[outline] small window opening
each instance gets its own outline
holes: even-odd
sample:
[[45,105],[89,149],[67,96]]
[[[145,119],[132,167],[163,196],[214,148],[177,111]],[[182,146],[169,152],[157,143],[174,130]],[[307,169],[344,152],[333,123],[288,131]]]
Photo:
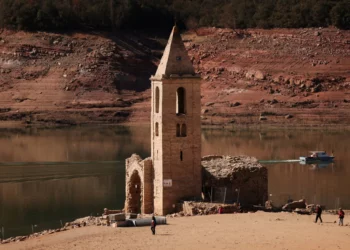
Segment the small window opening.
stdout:
[[159,89],[160,88],[156,87],[155,94],[155,112],[158,113],[159,113]]
[[185,102],[186,96],[185,89],[182,87],[181,87],[177,89],[177,100],[176,113],[179,114],[184,114],[186,113],[186,109]]
[[182,124],[181,129],[181,137],[186,137],[187,135],[187,129],[186,124]]
[[183,153],[184,152],[180,151],[180,160],[183,161]]
[[157,121],[155,124],[155,135],[158,136],[159,136],[159,126]]
[[177,124],[176,127],[176,137],[180,137],[181,135],[180,128],[180,124]]
[[159,159],[158,156],[158,149],[157,152],[156,159],[158,160]]
[[181,56],[177,56],[176,59],[177,61],[181,61],[182,59],[182,57]]

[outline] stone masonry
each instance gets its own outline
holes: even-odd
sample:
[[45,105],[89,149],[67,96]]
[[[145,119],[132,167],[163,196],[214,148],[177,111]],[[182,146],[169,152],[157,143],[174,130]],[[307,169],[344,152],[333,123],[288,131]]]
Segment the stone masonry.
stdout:
[[[156,214],[165,214],[173,212],[176,204],[179,200],[186,198],[200,197],[201,193],[201,151],[200,96],[200,78],[195,73],[193,67],[183,43],[178,29],[174,27],[165,50],[156,74],[151,78],[152,82],[152,112],[151,110],[152,136],[151,140],[152,156],[155,174],[154,185],[155,189],[154,196],[154,209]],[[157,97],[158,87],[160,95]]]
[[[174,212],[176,203],[183,199],[200,198],[202,185],[201,166],[201,125],[200,121],[201,103],[200,77],[196,75],[176,25],[171,34],[159,66],[155,75],[151,77],[152,85],[151,137],[151,160],[142,161],[134,156],[126,160],[126,211],[136,210],[130,204],[136,204],[133,199],[141,199],[142,206],[141,211],[147,213],[150,209],[151,199],[153,203],[153,212],[157,214],[162,215]],[[135,178],[131,178],[133,174],[139,174],[141,182],[142,189],[153,190],[153,198],[142,190],[142,198],[129,193],[134,191],[132,183]],[[145,182],[150,176],[149,170],[153,171],[153,183]]]
[[133,154],[130,158],[126,159],[126,193],[125,210],[131,213],[138,213],[149,214],[153,212],[153,170],[152,161],[149,157],[144,160],[142,160],[139,155]]
[[223,156],[211,155],[202,158],[203,174],[202,178],[203,182],[203,190],[206,200],[217,202],[226,202],[231,203],[236,202],[246,206],[262,204],[268,199],[268,169],[260,164],[255,157],[245,156]]

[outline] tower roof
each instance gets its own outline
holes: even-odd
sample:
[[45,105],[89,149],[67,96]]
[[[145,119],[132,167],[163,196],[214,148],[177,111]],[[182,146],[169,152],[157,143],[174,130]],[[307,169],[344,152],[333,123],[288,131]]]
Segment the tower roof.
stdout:
[[161,60],[155,75],[157,77],[162,77],[164,74],[167,78],[172,75],[178,75],[182,76],[187,75],[196,75],[191,61],[190,60],[184,45],[178,28],[174,26],[165,49]]

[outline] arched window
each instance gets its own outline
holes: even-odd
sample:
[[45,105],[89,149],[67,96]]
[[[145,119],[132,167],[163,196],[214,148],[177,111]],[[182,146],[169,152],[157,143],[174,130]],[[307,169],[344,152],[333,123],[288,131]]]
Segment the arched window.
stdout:
[[157,87],[156,87],[155,94],[155,112],[158,113],[159,113],[159,94],[160,96],[159,92],[159,88]]
[[181,129],[181,137],[186,137],[187,135],[187,129],[186,124],[182,124]]
[[186,112],[186,104],[185,106],[186,94],[185,89],[182,87],[181,87],[177,89],[176,111],[176,114],[185,114]]
[[180,151],[180,160],[183,161],[183,153],[184,152]]
[[180,137],[181,135],[180,128],[180,124],[177,124],[176,127],[176,137]]
[[155,135],[158,136],[159,136],[159,125],[157,121],[155,124]]

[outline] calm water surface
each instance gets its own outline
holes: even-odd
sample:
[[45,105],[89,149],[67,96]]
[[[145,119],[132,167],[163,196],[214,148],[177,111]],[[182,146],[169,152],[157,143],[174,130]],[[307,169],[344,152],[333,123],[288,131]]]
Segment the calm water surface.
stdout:
[[[0,129],[0,162],[69,162],[92,161],[116,161],[112,163],[90,164],[22,165],[0,166],[0,227],[5,227],[5,237],[28,233],[52,227],[57,227],[72,219],[102,212],[104,207],[115,208],[123,208],[125,193],[125,170],[124,160],[135,152],[144,157],[150,156],[150,134],[149,127],[143,126],[97,126],[54,129]],[[320,150],[333,151],[336,158],[335,163],[323,168],[295,163],[266,164],[269,170],[269,194],[275,204],[284,204],[289,198],[296,199],[304,198],[310,203],[320,203],[329,208],[341,207],[350,209],[349,183],[350,173],[350,157],[349,150],[350,132],[345,130],[333,130],[329,131],[317,130],[202,130],[202,155],[215,154],[246,155],[254,156],[261,160],[279,160],[298,159],[299,156],[307,154],[309,150]]]

